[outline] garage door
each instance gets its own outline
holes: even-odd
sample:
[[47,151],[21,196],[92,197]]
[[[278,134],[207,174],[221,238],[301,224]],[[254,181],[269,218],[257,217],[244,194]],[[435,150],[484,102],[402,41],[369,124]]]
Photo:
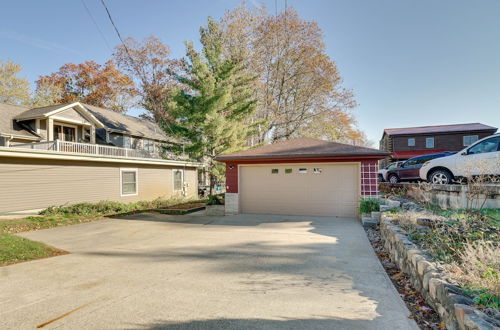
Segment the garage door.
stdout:
[[353,217],[357,215],[357,205],[359,198],[359,165],[354,163],[320,163],[316,164],[293,164],[240,166],[239,170],[240,184],[240,205],[242,213],[285,214],[292,215],[307,215]]

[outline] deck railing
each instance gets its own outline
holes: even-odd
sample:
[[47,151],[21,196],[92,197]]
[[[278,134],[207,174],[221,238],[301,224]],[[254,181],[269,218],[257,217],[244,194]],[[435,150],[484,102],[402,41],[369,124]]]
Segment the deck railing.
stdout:
[[145,150],[137,149],[131,149],[111,146],[95,144],[62,141],[60,140],[53,140],[55,141],[46,142],[32,143],[11,145],[12,148],[18,148],[53,151],[90,155],[96,155],[114,157],[139,158],[147,158],[152,159],[157,158],[161,158],[157,153],[153,153]]

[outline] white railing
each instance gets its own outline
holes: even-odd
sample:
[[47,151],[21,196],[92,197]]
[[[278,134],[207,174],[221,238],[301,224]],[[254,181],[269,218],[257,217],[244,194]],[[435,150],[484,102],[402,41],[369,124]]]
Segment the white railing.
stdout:
[[95,144],[72,142],[58,140],[54,140],[56,141],[33,143],[11,145],[12,148],[25,148],[39,150],[46,150],[81,154],[96,155],[112,157],[141,158],[160,158],[158,154],[138,149],[131,149],[111,146]]

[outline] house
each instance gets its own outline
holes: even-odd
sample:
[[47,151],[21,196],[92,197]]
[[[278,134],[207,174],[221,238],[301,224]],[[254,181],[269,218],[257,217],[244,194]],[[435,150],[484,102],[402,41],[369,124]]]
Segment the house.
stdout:
[[31,109],[24,107],[0,103],[0,212],[5,212],[44,208],[53,205],[81,202],[94,202],[102,200],[129,202],[159,198],[182,197],[197,197],[198,168],[202,165],[182,160],[166,159],[172,156],[164,153],[163,145],[171,139],[154,123],[90,105],[75,102]]
[[493,134],[497,131],[497,128],[479,123],[429,126],[385,129],[382,137],[380,141],[380,149],[391,153],[391,160],[387,160],[380,166],[384,166],[390,161],[399,161],[422,155],[446,151],[457,152],[480,139]]
[[358,213],[357,209],[360,198],[378,195],[377,173],[378,169],[378,161],[388,156],[388,152],[362,147],[308,138],[297,138],[235,153],[217,156],[216,160],[224,162],[226,166],[226,213],[251,213],[348,217],[356,217]]

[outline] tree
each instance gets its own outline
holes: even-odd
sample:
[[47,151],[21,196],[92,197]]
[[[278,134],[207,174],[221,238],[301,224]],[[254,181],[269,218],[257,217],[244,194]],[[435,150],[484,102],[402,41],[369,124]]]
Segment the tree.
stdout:
[[134,78],[138,87],[136,91],[140,98],[140,103],[145,109],[149,111],[149,117],[157,122],[166,119],[172,119],[167,111],[165,106],[168,100],[171,99],[179,87],[179,83],[177,79],[182,65],[182,60],[170,59],[170,48],[155,37],[151,36],[140,41],[137,41],[130,37],[125,40],[125,45],[117,46],[113,55],[119,67],[129,74],[129,76]]
[[258,105],[253,121],[258,123],[259,133],[255,139],[257,144],[267,140],[272,142],[299,136],[309,136],[320,135],[324,121],[341,117],[343,120],[329,123],[330,128],[339,131],[355,130],[355,120],[349,112],[356,104],[351,92],[342,87],[342,78],[334,62],[326,53],[322,32],[316,22],[305,21],[291,8],[277,15],[268,15],[263,8],[250,10],[243,4],[232,11],[228,11],[221,21],[224,33],[225,53],[231,55],[237,54],[243,57],[249,71],[256,72],[259,76],[256,86]]
[[93,61],[89,61],[79,64],[68,63],[64,65],[56,72],[46,76],[42,76],[36,81],[38,98],[42,98],[42,95],[54,97],[53,101],[47,98],[42,99],[46,103],[62,103],[79,101],[93,105],[107,108],[120,113],[126,112],[129,107],[133,104],[133,98],[135,94],[135,87],[132,80],[118,69],[113,61],[109,60],[103,66]]
[[50,79],[40,78],[38,82],[37,81],[37,85],[32,101],[32,107],[42,107],[54,104],[59,102],[63,97],[64,91],[63,86],[52,81]]
[[211,193],[217,178],[221,176],[224,171],[223,166],[214,161],[214,157],[219,154],[238,150],[244,147],[250,132],[248,121],[255,108],[255,101],[252,97],[252,91],[251,87],[254,77],[243,72],[242,62],[236,59],[224,57],[222,32],[218,24],[209,17],[207,27],[200,28],[202,52],[197,52],[192,43],[186,43],[187,51],[186,74],[178,79],[186,88],[179,89],[172,101],[167,104],[167,109],[173,120],[164,120],[163,125],[168,133],[180,138],[179,143],[173,143],[170,150],[180,153],[183,148],[193,159],[204,162],[207,166],[210,174],[210,189]]
[[25,79],[17,76],[22,70],[22,66],[11,61],[4,61],[0,59],[0,102],[2,102],[17,105],[27,105],[30,101],[30,87],[29,82]]

